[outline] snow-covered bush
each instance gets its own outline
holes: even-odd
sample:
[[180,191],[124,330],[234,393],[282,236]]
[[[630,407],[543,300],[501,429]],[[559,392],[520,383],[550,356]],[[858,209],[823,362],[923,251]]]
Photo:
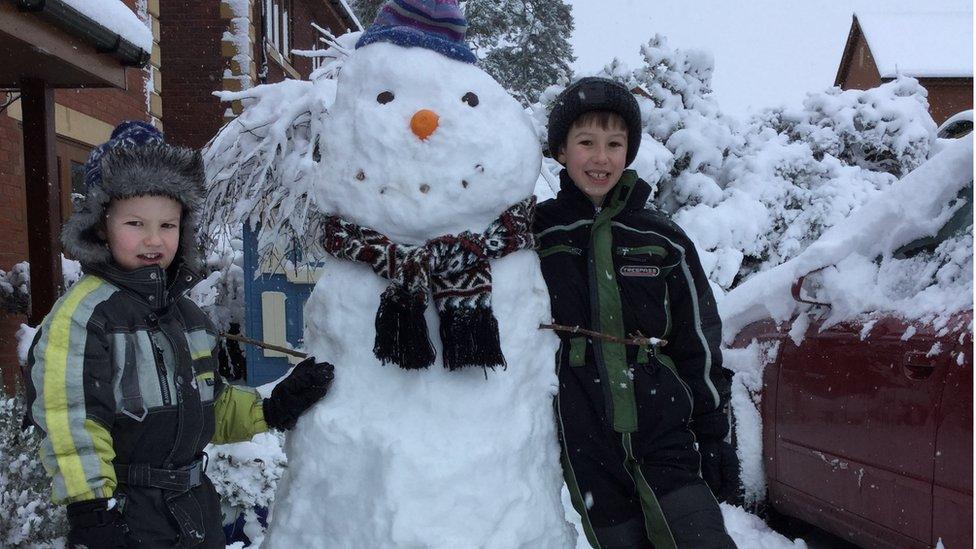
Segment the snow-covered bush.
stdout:
[[207,277],[191,289],[189,296],[208,316],[220,331],[226,332],[232,324],[244,325],[243,244],[239,227],[235,232],[227,227],[218,227],[214,233],[206,236],[205,245],[206,254],[205,261]]
[[245,517],[245,533],[252,542],[258,544],[265,534],[254,510],[255,506],[270,507],[273,502],[278,481],[287,465],[287,458],[283,450],[284,434],[277,431],[269,431],[255,436],[251,441],[231,444],[207,446],[206,451],[210,457],[207,472],[221,498],[226,522],[233,520],[242,512]]
[[29,310],[30,297],[29,278],[29,265],[26,261],[14,265],[9,272],[0,270],[0,311],[11,314],[27,314]]
[[[26,261],[14,265],[9,272],[0,270],[0,312],[11,314],[28,314],[30,306],[30,264]],[[62,253],[61,258],[62,278],[65,289],[69,288],[82,276],[80,262],[66,258]]]
[[67,531],[67,523],[64,506],[51,504],[51,481],[37,456],[41,438],[33,426],[21,432],[22,421],[27,407],[22,388],[12,397],[0,398],[0,475],[0,547],[42,547],[60,544]]
[[789,135],[791,140],[808,143],[818,159],[828,155],[838,158],[846,165],[859,166],[868,170],[889,173],[899,178],[921,164],[928,156],[936,137],[937,127],[928,112],[927,91],[914,78],[899,77],[893,81],[869,90],[845,90],[832,88],[823,93],[808,94],[801,111],[773,110],[766,113],[764,124],[772,126],[780,133]]

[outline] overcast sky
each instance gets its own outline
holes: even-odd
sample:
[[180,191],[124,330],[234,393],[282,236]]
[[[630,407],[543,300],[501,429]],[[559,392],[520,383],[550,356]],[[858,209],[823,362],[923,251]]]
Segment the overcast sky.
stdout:
[[725,113],[742,116],[752,109],[782,104],[799,105],[806,92],[822,90],[832,86],[855,11],[907,11],[923,9],[927,11],[972,11],[972,0],[753,0],[739,2],[728,0],[566,0],[573,8],[576,28],[572,40],[577,61],[573,68],[580,74],[595,72],[616,56],[633,69],[641,65],[640,46],[656,33],[664,34],[672,47],[707,50],[712,53],[716,64],[713,79],[714,96]]

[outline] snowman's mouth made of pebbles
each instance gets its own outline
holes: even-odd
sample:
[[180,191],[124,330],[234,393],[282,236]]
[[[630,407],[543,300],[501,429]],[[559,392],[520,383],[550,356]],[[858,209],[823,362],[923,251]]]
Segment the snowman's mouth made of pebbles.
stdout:
[[[437,113],[429,109],[420,109],[411,117],[410,127],[413,134],[422,141],[426,141],[436,131],[440,124],[440,118]],[[477,95],[473,92],[469,92],[462,97],[462,101],[473,107],[477,106],[480,101]],[[384,104],[393,100],[393,92],[385,91],[377,95],[377,102]],[[365,182],[368,177],[364,169],[359,169],[355,176],[356,181]],[[430,192],[431,186],[426,183],[420,183],[417,187],[420,193],[425,195]],[[477,175],[485,172],[482,164],[477,164],[472,168]],[[470,179],[461,179],[459,183],[466,190],[471,184]],[[386,186],[379,188],[379,194],[384,195],[390,188]]]
[[[426,195],[431,190],[431,186],[426,183],[420,183],[417,188],[420,193]],[[355,174],[355,180],[363,182],[367,180],[367,173],[361,169]],[[468,179],[461,179],[459,184],[464,189],[471,187],[471,181]],[[476,164],[473,169],[476,174],[484,173],[484,167],[480,164]],[[379,188],[379,194],[385,195],[390,187],[384,186]]]

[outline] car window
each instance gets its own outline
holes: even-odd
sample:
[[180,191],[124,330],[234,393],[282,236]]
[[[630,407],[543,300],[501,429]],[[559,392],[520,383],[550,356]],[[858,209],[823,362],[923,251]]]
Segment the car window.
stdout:
[[894,252],[893,257],[900,259],[910,258],[922,252],[933,252],[942,242],[967,230],[973,225],[973,182],[971,181],[968,186],[959,191],[956,198],[964,202],[934,236],[922,237],[903,246]]
[[972,120],[959,120],[948,125],[940,129],[938,133],[939,138],[955,139],[966,135],[972,132],[974,125]]

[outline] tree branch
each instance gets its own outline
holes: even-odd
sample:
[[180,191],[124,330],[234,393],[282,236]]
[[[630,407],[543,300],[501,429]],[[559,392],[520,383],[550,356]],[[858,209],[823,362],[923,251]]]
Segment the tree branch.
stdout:
[[646,337],[639,333],[630,335],[629,338],[621,338],[607,334],[590,330],[584,329],[578,326],[569,326],[553,324],[540,324],[539,328],[561,332],[577,334],[582,334],[591,337],[625,345],[629,345],[641,347],[651,346],[656,347],[662,347],[667,345],[667,340]]
[[270,350],[279,352],[300,358],[307,358],[307,354],[302,352],[252,339],[247,337],[233,334],[224,333],[220,333],[220,336],[226,339],[232,340],[251,345]]

